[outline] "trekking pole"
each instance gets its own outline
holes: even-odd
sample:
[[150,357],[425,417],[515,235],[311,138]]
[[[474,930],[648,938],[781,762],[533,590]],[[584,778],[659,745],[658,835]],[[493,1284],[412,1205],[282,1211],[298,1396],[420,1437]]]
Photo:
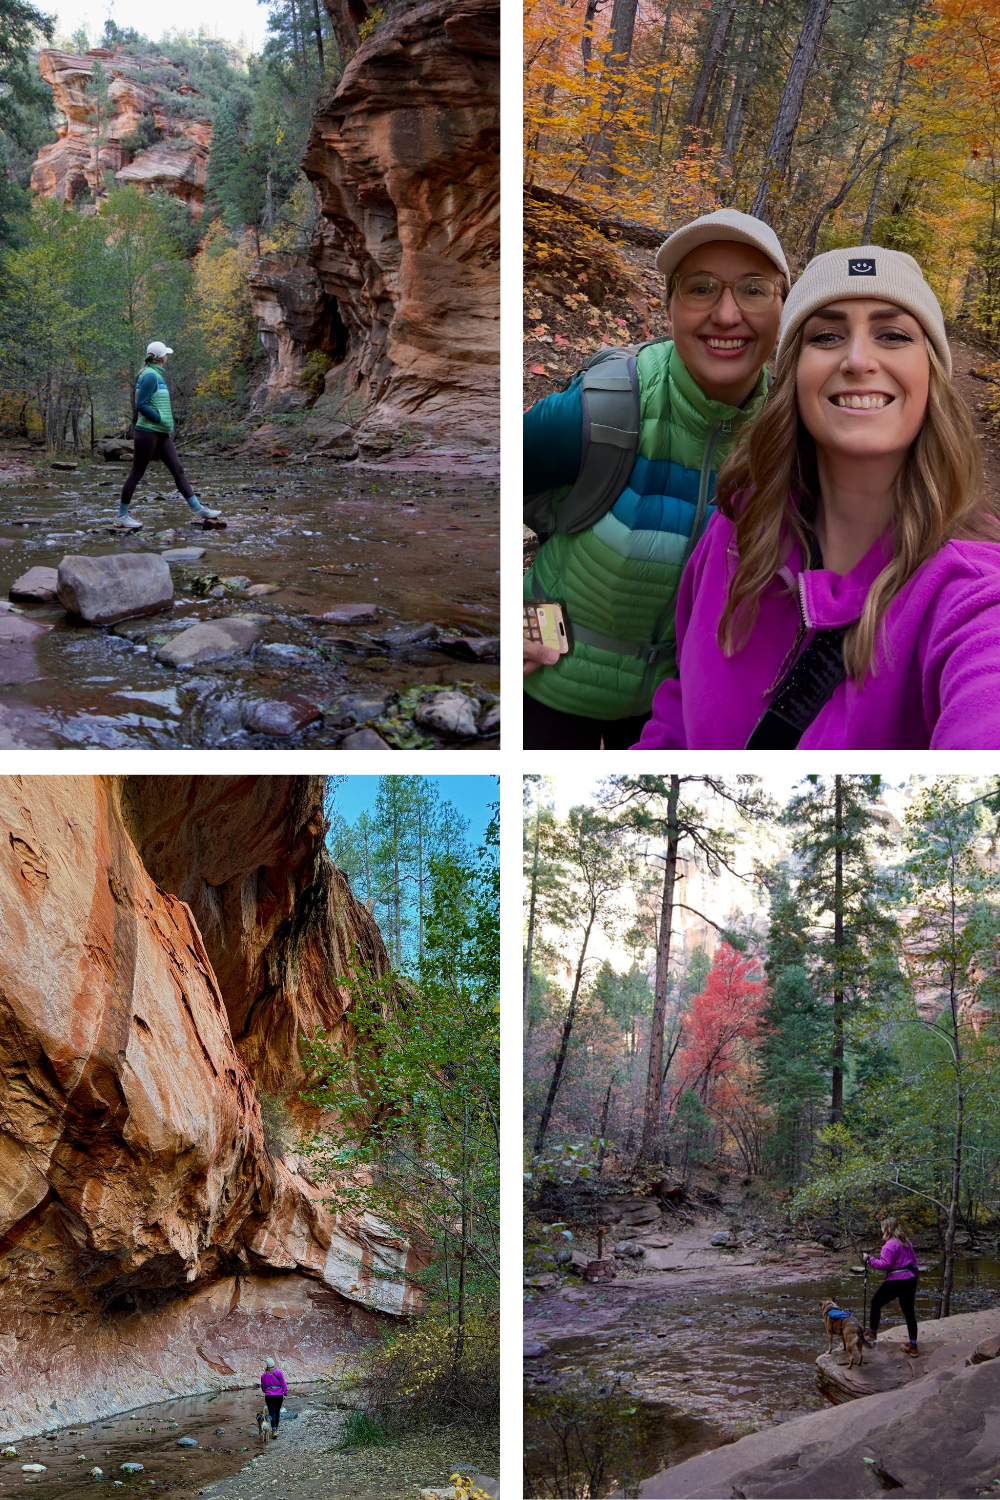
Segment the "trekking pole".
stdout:
[[863,1330],[867,1330],[867,1290],[868,1268],[868,1257],[866,1253],[863,1257],[864,1273],[863,1314],[862,1326]]

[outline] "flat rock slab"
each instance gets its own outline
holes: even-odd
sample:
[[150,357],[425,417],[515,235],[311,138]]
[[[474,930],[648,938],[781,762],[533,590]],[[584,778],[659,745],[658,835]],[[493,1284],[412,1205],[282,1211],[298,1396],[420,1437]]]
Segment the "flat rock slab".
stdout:
[[336,607],[315,618],[345,624],[378,620],[378,611],[376,606],[371,604],[356,604]]
[[322,718],[322,709],[318,704],[304,697],[296,696],[285,699],[261,700],[246,704],[243,717],[244,726],[248,731],[279,737],[289,736]]
[[51,469],[59,471],[75,471],[78,467],[78,463],[69,461],[53,461],[50,465]]
[[189,667],[218,661],[249,651],[260,637],[260,627],[248,619],[234,618],[225,620],[201,622],[184,631],[173,640],[162,646],[156,654],[156,660],[175,667]]
[[461,692],[445,690],[434,694],[420,703],[415,711],[414,720],[422,728],[440,736],[452,739],[463,739],[474,738],[478,734],[476,709],[478,705]]
[[54,568],[45,566],[34,566],[14,582],[9,592],[9,599],[31,602],[53,602],[57,596],[58,571]]
[[279,591],[279,586],[274,584],[262,583],[251,584],[246,591],[249,596],[256,597],[268,595]]
[[339,749],[368,750],[389,750],[393,748],[374,730],[366,727],[355,731],[345,737],[338,747]]
[[182,563],[196,562],[206,555],[206,549],[198,547],[181,547],[164,550],[160,555],[169,562]]
[[388,691],[378,691],[370,693],[361,692],[342,696],[334,706],[335,713],[342,719],[347,719],[360,723],[380,716],[392,700],[393,694]]
[[642,1482],[639,1494],[649,1500],[681,1500],[685,1497],[758,1496],[788,1497],[792,1500],[851,1500],[892,1491],[902,1499],[939,1495],[964,1496],[985,1493],[996,1476],[1000,1434],[1000,1360],[983,1364],[934,1370],[898,1389],[793,1419],[681,1463]]
[[96,557],[67,556],[59,563],[57,592],[60,603],[71,613],[92,624],[109,624],[126,618],[152,614],[171,607],[174,595],[173,584],[168,563],[156,553],[123,553]]
[[190,524],[201,526],[204,530],[226,529],[228,523],[223,518],[203,518],[193,517]]
[[832,1354],[825,1352],[816,1359],[818,1387],[827,1398],[837,1404],[900,1388],[926,1372],[931,1347],[928,1343],[925,1353],[916,1359],[906,1356],[898,1345],[893,1347],[882,1338],[878,1349],[866,1348],[863,1352],[864,1363],[859,1366],[856,1356],[853,1366],[848,1366],[842,1344],[836,1337]]

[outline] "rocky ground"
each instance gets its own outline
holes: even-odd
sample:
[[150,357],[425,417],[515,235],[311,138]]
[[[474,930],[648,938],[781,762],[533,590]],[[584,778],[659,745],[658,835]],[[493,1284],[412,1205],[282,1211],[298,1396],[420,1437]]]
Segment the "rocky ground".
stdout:
[[[0,597],[14,593],[0,605],[0,746],[129,748],[496,748],[499,734],[497,477],[488,464],[452,456],[445,471],[428,469],[426,453],[387,465],[342,465],[184,451],[189,474],[204,502],[222,510],[225,527],[196,527],[179,496],[162,488],[167,475],[151,471],[131,507],[144,528],[130,535],[114,527],[123,464],[81,461],[77,468],[53,467],[30,445],[8,445],[0,454]],[[56,578],[29,570],[56,570],[66,557],[137,559],[140,553],[166,559],[173,596],[167,607],[86,625],[55,596]]]

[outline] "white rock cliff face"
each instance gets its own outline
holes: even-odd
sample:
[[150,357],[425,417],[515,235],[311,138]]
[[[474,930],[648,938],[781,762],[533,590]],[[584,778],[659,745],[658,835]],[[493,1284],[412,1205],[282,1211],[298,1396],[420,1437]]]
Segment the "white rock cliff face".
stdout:
[[[378,932],[322,848],[322,778],[173,778],[7,777],[0,779],[0,1237],[0,1381],[6,1394],[0,1431],[27,1431],[241,1378],[256,1379],[265,1353],[288,1349],[300,1379],[328,1365],[331,1349],[349,1350],[373,1333],[380,1314],[404,1312],[416,1295],[405,1274],[419,1262],[411,1248],[376,1219],[332,1216],[298,1158],[272,1155],[265,1142],[256,1088],[275,1075],[298,1083],[297,1037],[317,1024],[343,1028],[347,1000],[323,971],[359,947],[386,964]],[[153,881],[136,845],[169,828],[174,862],[199,845],[221,883],[213,945],[223,962],[227,999],[190,905]],[[224,927],[225,874],[254,865],[254,893],[277,890],[249,914],[259,945],[249,961],[240,926]],[[255,959],[284,972],[284,984],[265,986]],[[226,833],[230,845],[212,850],[212,838]],[[300,1126],[320,1120],[299,1107]]]

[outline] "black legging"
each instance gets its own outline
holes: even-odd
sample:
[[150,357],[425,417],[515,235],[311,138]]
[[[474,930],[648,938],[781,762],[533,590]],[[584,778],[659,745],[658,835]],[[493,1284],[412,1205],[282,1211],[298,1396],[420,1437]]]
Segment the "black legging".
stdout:
[[524,693],[523,749],[600,749],[602,745],[606,749],[627,749],[636,743],[649,714],[613,720],[590,718],[553,709]]
[[129,504],[139,481],[143,476],[150,462],[157,458],[166,465],[174,480],[178,490],[185,499],[191,499],[195,493],[186,476],[172,439],[172,435],[137,428],[133,429],[134,453],[131,469],[124,484],[121,495],[121,504]]
[[280,1394],[275,1395],[265,1394],[265,1400],[272,1426],[272,1430],[277,1431],[280,1420],[280,1410],[282,1403],[284,1397]]
[[902,1280],[884,1281],[874,1292],[871,1303],[870,1320],[870,1327],[873,1333],[877,1333],[882,1309],[886,1303],[898,1299],[899,1305],[905,1319],[910,1343],[917,1344],[917,1322],[915,1312],[915,1297],[918,1280],[917,1276]]

